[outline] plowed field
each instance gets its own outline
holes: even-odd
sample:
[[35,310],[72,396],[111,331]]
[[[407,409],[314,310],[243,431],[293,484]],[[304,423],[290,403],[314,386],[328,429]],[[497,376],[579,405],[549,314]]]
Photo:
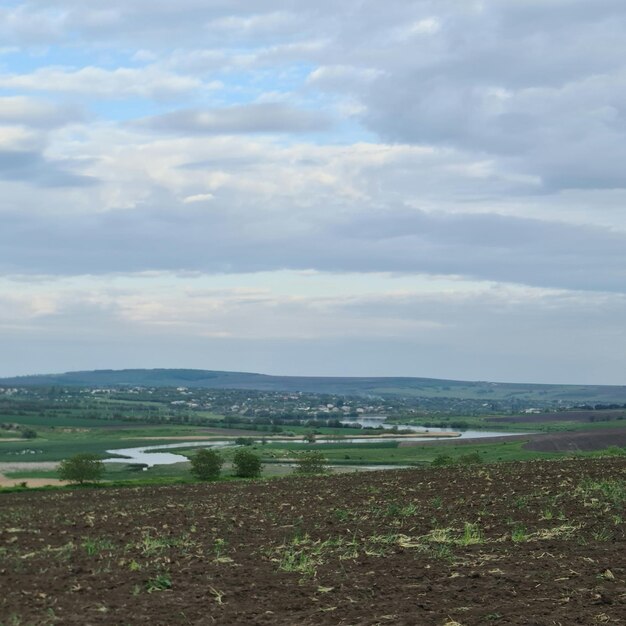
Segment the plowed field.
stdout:
[[605,459],[512,463],[484,466],[386,471],[335,476],[157,487],[0,494],[0,624],[229,624],[438,625],[457,623],[466,626],[482,624],[585,625],[626,623],[626,459]]

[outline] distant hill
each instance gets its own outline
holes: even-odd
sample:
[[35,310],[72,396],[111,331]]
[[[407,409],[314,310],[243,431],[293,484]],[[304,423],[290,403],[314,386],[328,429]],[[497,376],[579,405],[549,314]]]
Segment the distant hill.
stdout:
[[16,377],[0,379],[0,386],[39,386],[98,387],[138,386],[147,387],[176,387],[228,389],[243,389],[292,392],[297,391],[348,395],[381,396],[385,395],[497,400],[517,398],[524,401],[551,402],[559,400],[581,403],[626,403],[626,386],[566,385],[552,385],[458,381],[441,379],[401,377],[321,377],[275,376],[251,373],[185,369],[128,369],[124,370],[102,370]]

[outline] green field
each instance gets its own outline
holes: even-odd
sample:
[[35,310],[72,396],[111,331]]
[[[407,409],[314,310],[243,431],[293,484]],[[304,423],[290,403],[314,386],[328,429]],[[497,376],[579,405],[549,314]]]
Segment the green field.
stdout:
[[[159,402],[150,400],[122,401],[115,398],[94,398],[77,393],[67,399],[44,395],[15,400],[6,400],[0,418],[0,465],[0,472],[10,479],[56,478],[56,471],[48,465],[36,466],[40,463],[56,463],[80,453],[90,453],[102,458],[114,456],[107,450],[165,445],[171,443],[183,443],[182,438],[234,438],[244,436],[251,449],[263,459],[265,476],[282,475],[294,471],[289,466],[302,452],[314,450],[322,453],[329,463],[336,466],[377,465],[427,465],[445,455],[451,463],[464,463],[470,455],[475,462],[491,463],[567,456],[572,453],[538,452],[524,449],[525,439],[508,442],[495,440],[475,445],[448,440],[440,445],[430,442],[426,445],[402,445],[397,441],[351,443],[341,440],[378,431],[307,425],[291,422],[276,426],[270,423],[243,423],[206,410],[179,412],[170,406],[171,396]],[[462,425],[469,429],[509,432],[548,432],[595,430],[624,425],[600,411],[595,422],[492,423],[487,416],[434,416],[430,418],[398,417],[397,421],[429,427],[442,426],[454,431]],[[157,466],[146,469],[123,463],[106,465],[105,481],[115,485],[123,481],[134,484],[191,480],[188,462]],[[233,446],[220,451],[226,460],[224,478],[229,479],[228,465],[237,447]],[[307,442],[306,438],[314,432],[316,437],[333,436],[337,438],[333,443]],[[174,452],[188,458],[196,453],[197,447],[177,448]],[[22,437],[26,429],[34,430],[37,437],[27,439]],[[288,441],[276,441],[287,435],[299,438]],[[580,456],[592,456],[599,453],[587,453]],[[177,423],[186,420],[194,424]]]
[[[445,454],[455,460],[477,452],[485,463],[491,462],[548,458],[565,456],[565,452],[561,454],[527,451],[522,448],[525,441],[514,442],[486,443],[474,445],[465,444],[456,446],[448,445],[400,446],[399,442],[392,441],[381,443],[338,443],[320,444],[294,443],[280,442],[254,445],[250,448],[262,457],[265,462],[290,461],[303,451],[319,450],[331,464],[373,464],[396,465],[429,464],[438,456]],[[177,449],[175,453],[190,457],[196,452],[193,448]],[[226,459],[230,457],[234,451],[225,448],[222,452]]]

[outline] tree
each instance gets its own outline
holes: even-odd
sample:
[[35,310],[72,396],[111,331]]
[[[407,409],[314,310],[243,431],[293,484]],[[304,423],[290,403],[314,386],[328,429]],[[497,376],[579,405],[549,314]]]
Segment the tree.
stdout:
[[224,461],[220,453],[213,449],[201,449],[191,459],[191,473],[200,480],[214,480],[219,477]]
[[326,459],[320,451],[311,451],[300,454],[296,462],[296,472],[300,474],[305,474],[309,475],[325,473],[327,470]]
[[37,438],[37,433],[34,429],[28,428],[24,428],[21,432],[21,438],[26,439],[32,439]]
[[250,446],[254,444],[255,441],[254,438],[244,437],[237,437],[235,440],[235,444],[238,445]]
[[239,477],[250,478],[260,477],[262,464],[261,459],[258,455],[251,451],[244,449],[239,449],[234,455],[233,460],[233,464],[235,471],[235,475]]
[[58,470],[58,474],[61,479],[74,483],[82,484],[86,482],[98,482],[102,477],[105,470],[103,462],[95,455],[91,454],[79,454],[62,461],[59,466]]

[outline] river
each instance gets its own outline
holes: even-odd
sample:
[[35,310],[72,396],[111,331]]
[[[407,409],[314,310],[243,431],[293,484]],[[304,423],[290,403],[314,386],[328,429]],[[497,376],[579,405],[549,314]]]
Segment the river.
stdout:
[[[153,444],[144,447],[124,448],[107,450],[107,453],[119,455],[125,458],[106,458],[103,462],[110,463],[141,464],[151,467],[155,465],[167,465],[188,461],[183,455],[171,453],[163,450],[197,447],[209,448],[217,448],[235,445],[233,440],[214,440],[188,441],[182,443],[166,444]],[[442,439],[449,440],[451,435],[437,437],[432,435],[428,436],[416,436],[401,435],[376,437],[359,435],[340,439],[332,438],[316,437],[315,443],[376,443],[390,441],[430,441]],[[435,428],[424,428],[411,425],[395,425],[385,424],[383,420],[362,419],[360,420],[345,420],[344,423],[358,423],[365,428],[376,427],[389,430],[395,427],[401,430],[408,430],[418,433],[451,433],[451,429]],[[519,433],[471,430],[453,431],[460,433],[454,439],[488,438],[514,435]],[[298,439],[281,437],[265,437],[268,442],[290,442],[299,441]],[[258,436],[259,442],[264,436]]]

